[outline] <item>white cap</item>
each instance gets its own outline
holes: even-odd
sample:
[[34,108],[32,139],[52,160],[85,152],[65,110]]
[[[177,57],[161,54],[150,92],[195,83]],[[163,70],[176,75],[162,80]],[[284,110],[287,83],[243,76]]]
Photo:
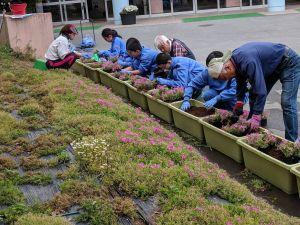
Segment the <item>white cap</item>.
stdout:
[[232,53],[229,49],[222,57],[218,58],[214,58],[209,62],[208,67],[208,72],[211,77],[217,79],[220,75],[222,71],[224,65],[229,59],[230,61],[231,55],[232,57]]

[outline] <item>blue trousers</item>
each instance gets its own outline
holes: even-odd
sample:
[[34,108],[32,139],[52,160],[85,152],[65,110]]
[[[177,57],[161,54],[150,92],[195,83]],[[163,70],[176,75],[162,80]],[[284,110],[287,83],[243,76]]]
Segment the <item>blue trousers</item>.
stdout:
[[268,94],[272,88],[277,81],[280,80],[282,87],[281,101],[281,105],[283,112],[283,119],[285,127],[285,138],[289,140],[294,142],[298,137],[298,127],[297,104],[297,95],[299,87],[300,81],[300,57],[296,52],[289,48],[287,48],[282,62],[280,64],[272,76],[269,76],[266,80],[266,85]]

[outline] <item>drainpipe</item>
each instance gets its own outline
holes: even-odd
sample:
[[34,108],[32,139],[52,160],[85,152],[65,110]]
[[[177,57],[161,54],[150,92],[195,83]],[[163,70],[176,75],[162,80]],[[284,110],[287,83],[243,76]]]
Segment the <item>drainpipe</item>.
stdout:
[[285,0],[268,0],[268,11],[270,12],[274,12],[285,11]]
[[121,23],[121,18],[119,13],[121,12],[124,7],[129,5],[129,0],[112,0],[113,8],[114,19],[114,23],[117,25],[120,25]]

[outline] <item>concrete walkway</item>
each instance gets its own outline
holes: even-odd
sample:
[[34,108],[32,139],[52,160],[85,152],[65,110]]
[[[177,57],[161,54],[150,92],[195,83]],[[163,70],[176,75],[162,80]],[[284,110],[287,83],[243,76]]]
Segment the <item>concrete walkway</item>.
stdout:
[[[131,37],[136,37],[145,45],[154,49],[153,41],[155,36],[159,34],[164,34],[170,37],[174,37],[183,40],[194,52],[198,61],[204,63],[207,55],[214,50],[219,50],[224,51],[228,49],[234,49],[247,42],[254,41],[267,41],[283,43],[294,49],[300,53],[300,13],[295,10],[291,10],[279,15],[266,13],[267,16],[246,18],[207,21],[199,22],[185,23],[181,22],[182,17],[166,18],[162,18],[150,19],[155,24],[139,24],[132,26],[124,26],[114,27],[125,40]],[[284,128],[280,103],[281,84],[278,82],[274,87],[267,99],[267,103],[265,109],[270,112],[269,127],[274,132],[279,135],[284,136]],[[97,49],[108,49],[110,45],[103,40],[101,36],[101,28],[96,31]],[[91,35],[92,31],[86,31],[83,33]],[[298,93],[298,106],[300,103],[300,93]],[[74,42],[79,43],[79,38]]]

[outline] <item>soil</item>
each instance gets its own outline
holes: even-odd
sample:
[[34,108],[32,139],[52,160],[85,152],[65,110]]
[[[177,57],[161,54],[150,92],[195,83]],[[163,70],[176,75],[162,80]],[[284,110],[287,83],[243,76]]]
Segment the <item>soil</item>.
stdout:
[[265,149],[258,149],[261,151],[276,159],[278,159],[278,160],[290,165],[293,164],[297,163],[299,162],[299,158],[297,157],[292,157],[286,158],[282,152],[278,150],[277,150],[276,146],[273,146],[269,147]]
[[193,115],[197,117],[203,117],[214,114],[215,112],[215,110],[213,109],[208,109],[201,107],[191,106],[190,109],[189,108],[186,112]]

